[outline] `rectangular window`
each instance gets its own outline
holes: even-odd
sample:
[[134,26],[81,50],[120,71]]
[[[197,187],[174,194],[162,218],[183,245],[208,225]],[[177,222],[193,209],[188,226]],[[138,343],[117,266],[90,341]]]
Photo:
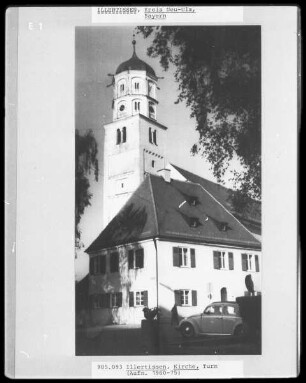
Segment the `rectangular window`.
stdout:
[[113,293],[110,295],[111,299],[110,298],[111,302],[111,307],[122,307],[122,292],[117,292],[119,293]]
[[183,289],[181,290],[175,290],[175,303],[179,306],[197,306],[197,290]]
[[177,247],[173,247],[173,266],[178,267],[189,267],[193,268],[196,267],[196,260],[195,249],[191,248],[192,249]]
[[129,295],[129,306],[131,307],[148,306],[148,291],[136,291],[134,292],[130,292]]
[[96,256],[90,259],[90,274],[93,275],[105,274],[106,272],[106,259],[105,255],[101,256]]
[[144,266],[144,249],[140,248],[140,249],[133,250],[129,250],[128,253],[128,268],[130,269],[134,269],[143,268]]
[[230,252],[228,253],[229,269],[230,270],[234,270],[234,259],[233,254],[234,253]]
[[242,255],[241,253],[242,265],[242,270],[245,271],[259,272],[259,259],[258,255],[253,256],[252,254],[243,253]]
[[225,270],[234,270],[234,260],[233,253],[231,252],[225,253],[227,252],[219,251],[213,251],[213,265],[214,269]]
[[120,271],[119,270],[119,254],[118,252],[114,252],[110,254],[110,271],[111,273]]
[[109,308],[110,306],[110,294],[94,294],[90,296],[90,304],[92,308],[92,309]]

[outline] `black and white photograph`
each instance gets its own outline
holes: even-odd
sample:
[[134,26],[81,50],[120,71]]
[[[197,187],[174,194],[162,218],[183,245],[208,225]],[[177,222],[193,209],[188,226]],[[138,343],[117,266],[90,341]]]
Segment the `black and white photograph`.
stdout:
[[76,27],[75,99],[76,103],[75,255],[76,277],[76,355],[219,354],[261,354],[261,257],[261,27],[255,26],[202,26]]
[[89,7],[29,6],[8,8],[5,17],[5,251],[5,375],[12,379],[211,379],[297,377],[300,372],[300,256],[297,213],[298,147],[301,101],[301,49],[300,12],[297,6],[102,5]]

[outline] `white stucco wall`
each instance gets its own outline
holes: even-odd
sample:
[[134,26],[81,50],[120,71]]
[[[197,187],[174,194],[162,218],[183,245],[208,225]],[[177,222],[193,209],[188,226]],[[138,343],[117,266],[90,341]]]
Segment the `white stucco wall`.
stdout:
[[[174,304],[174,291],[184,289],[197,290],[197,306],[178,307],[179,316],[183,317],[202,312],[206,306],[212,302],[221,300],[221,288],[225,287],[227,291],[227,300],[234,300],[239,296],[243,296],[247,290],[245,284],[245,276],[251,273],[255,291],[261,292],[261,253],[256,251],[234,248],[157,240],[158,260],[156,264],[156,252],[153,240],[143,242],[106,250],[100,253],[108,255],[114,251],[119,251],[120,273],[109,273],[109,260],[107,264],[107,275],[90,276],[90,294],[122,292],[123,296],[121,308],[109,309],[92,309],[92,323],[102,325],[114,323],[140,323],[143,318],[142,307],[129,307],[129,291],[148,291],[148,307],[152,308],[158,305],[161,310],[161,320],[168,322],[171,316],[171,310]],[[196,268],[173,266],[173,246],[195,249],[196,257]],[[232,252],[234,257],[234,270],[220,270],[214,269],[213,260],[213,250]],[[144,269],[128,270],[128,250],[140,245],[144,250]],[[241,253],[258,254],[260,271],[242,271]],[[158,276],[156,279],[156,271],[158,267]]]
[[[178,307],[178,314],[183,317],[191,315],[195,313],[202,312],[207,305],[212,302],[221,300],[221,296],[220,292],[221,288],[226,287],[227,291],[227,300],[235,300],[237,296],[242,296],[247,290],[245,284],[245,276],[251,273],[254,284],[255,291],[261,291],[261,256],[260,252],[248,251],[244,249],[192,244],[176,242],[172,242],[158,241],[158,271],[159,293],[159,306],[163,312],[163,317],[170,316],[170,311],[174,304],[174,290],[188,289],[197,291],[197,306],[183,307]],[[173,246],[177,246],[195,249],[196,255],[196,268],[191,268],[177,267],[173,266]],[[234,270],[220,270],[214,269],[213,260],[213,250],[229,252],[232,252],[234,256]],[[252,254],[258,254],[259,260],[260,272],[242,271],[241,254],[246,252]],[[208,294],[212,295],[210,300]]]
[[[91,310],[92,319],[93,323],[102,325],[116,323],[122,324],[129,323],[140,323],[143,318],[143,307],[129,307],[129,291],[148,291],[148,307],[152,308],[157,305],[156,279],[156,254],[153,241],[151,240],[118,247],[103,251],[97,254],[106,254],[107,258],[107,273],[103,275],[90,276],[89,294],[122,292],[122,307],[111,309],[95,309]],[[128,251],[138,246],[144,248],[144,267],[141,269],[128,269]],[[119,272],[109,273],[109,254],[115,251],[119,252]]]

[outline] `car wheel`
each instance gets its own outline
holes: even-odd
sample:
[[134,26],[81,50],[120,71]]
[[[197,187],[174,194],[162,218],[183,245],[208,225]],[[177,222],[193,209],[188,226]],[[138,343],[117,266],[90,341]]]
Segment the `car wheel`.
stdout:
[[194,329],[193,326],[189,323],[184,323],[181,327],[181,333],[183,336],[183,337],[187,338],[191,338],[193,337],[195,332],[194,333]]
[[238,336],[236,337],[240,336],[240,337],[245,335],[246,334],[246,330],[245,326],[244,326],[241,324],[237,326],[234,331],[234,336]]

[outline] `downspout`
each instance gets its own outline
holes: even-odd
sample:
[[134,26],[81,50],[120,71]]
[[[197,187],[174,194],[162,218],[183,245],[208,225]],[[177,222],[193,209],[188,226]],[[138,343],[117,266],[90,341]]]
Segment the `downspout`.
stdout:
[[160,334],[159,309],[159,295],[158,284],[159,286],[158,279],[158,254],[156,238],[157,237],[153,237],[154,247],[155,245],[156,259],[156,292],[157,302],[156,300],[157,308],[157,332],[158,330],[157,337],[157,345],[158,351],[160,354]]
[[[156,259],[156,286],[157,302],[156,300],[157,304],[157,308],[159,311],[159,295],[158,284],[159,286],[158,279],[158,255],[156,239],[157,238],[153,237],[154,247],[155,245]],[[159,321],[159,314],[157,317]]]

